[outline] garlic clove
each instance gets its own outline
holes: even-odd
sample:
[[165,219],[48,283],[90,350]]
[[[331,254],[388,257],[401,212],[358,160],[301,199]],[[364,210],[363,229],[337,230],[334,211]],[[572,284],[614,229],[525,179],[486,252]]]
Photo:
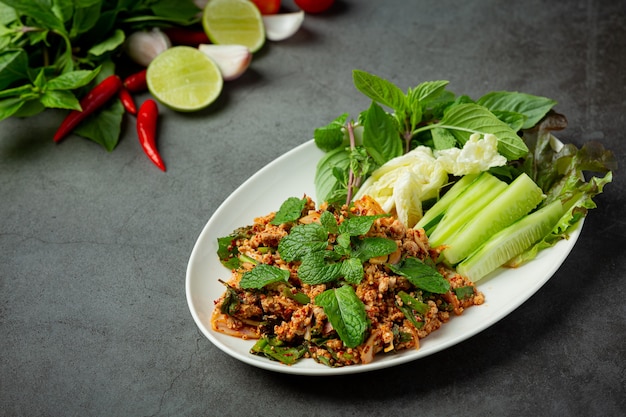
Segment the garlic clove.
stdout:
[[266,38],[271,41],[280,41],[288,38],[295,34],[299,29],[302,26],[305,14],[303,10],[297,12],[283,13],[271,15],[263,15],[262,18],[265,26]]
[[150,63],[157,55],[171,47],[171,43],[167,35],[157,28],[155,28],[149,31],[138,31],[131,34],[125,41],[124,49],[127,55],[135,62],[140,65],[147,67]]
[[250,65],[252,58],[252,54],[247,47],[242,45],[212,44],[202,44],[198,46],[199,50],[204,53],[216,63],[222,74],[223,79],[226,81],[234,80],[242,75]]

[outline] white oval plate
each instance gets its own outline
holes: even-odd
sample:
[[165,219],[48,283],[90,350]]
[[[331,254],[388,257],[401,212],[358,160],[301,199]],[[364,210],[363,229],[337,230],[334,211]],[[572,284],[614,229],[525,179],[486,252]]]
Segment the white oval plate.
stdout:
[[559,242],[552,248],[543,251],[533,260],[517,269],[501,269],[482,279],[477,286],[485,294],[485,303],[465,310],[461,316],[454,316],[438,330],[421,340],[419,349],[389,354],[379,354],[372,363],[335,368],[327,367],[310,359],[303,359],[294,365],[289,366],[248,353],[255,341],[246,341],[211,330],[210,319],[215,302],[222,294],[225,288],[217,279],[228,280],[231,272],[221,265],[216,254],[217,238],[230,234],[234,229],[251,224],[255,218],[277,210],[282,202],[289,197],[301,197],[305,194],[315,199],[314,177],[317,163],[323,155],[312,140],[293,149],[270,163],[250,178],[225,200],[210,219],[200,234],[190,256],[186,277],[186,292],[189,309],[198,327],[211,342],[224,352],[245,363],[265,369],[285,373],[307,375],[335,375],[364,372],[394,366],[428,356],[470,338],[505,317],[538,291],[557,270],[567,257],[578,238],[581,227],[571,234],[570,238]]

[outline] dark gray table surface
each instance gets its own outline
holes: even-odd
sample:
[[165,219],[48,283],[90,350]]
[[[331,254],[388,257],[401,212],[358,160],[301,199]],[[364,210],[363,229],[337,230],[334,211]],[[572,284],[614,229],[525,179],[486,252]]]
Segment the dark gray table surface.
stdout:
[[34,118],[0,122],[0,415],[102,416],[247,415],[354,416],[358,415],[485,416],[521,415],[617,416],[626,414],[626,261],[625,182],[620,168],[589,215],[574,251],[551,279],[523,305],[492,327],[449,349],[399,367],[369,373],[332,377],[293,376],[262,370],[237,361],[213,346],[198,330],[186,305],[185,269],[198,234],[224,199],[259,169],[283,153],[312,138],[312,131],[345,112],[355,115],[370,103],[354,89],[350,72],[356,68],[379,74],[405,89],[423,81],[447,79],[452,91],[476,97],[493,90],[521,91],[557,99],[556,110],[566,115],[570,126],[558,136],[576,144],[599,139],[624,165],[626,149],[626,4],[622,1],[472,1],[342,0],[328,14],[307,17],[299,34],[284,42],[269,43],[254,58],[251,68],[241,79],[228,83],[218,101],[207,110],[184,115],[163,108],[158,142],[169,171],[162,173],[141,152],[132,123],[125,123],[119,145],[112,153],[76,135],[57,145],[50,138],[64,114],[50,110]]

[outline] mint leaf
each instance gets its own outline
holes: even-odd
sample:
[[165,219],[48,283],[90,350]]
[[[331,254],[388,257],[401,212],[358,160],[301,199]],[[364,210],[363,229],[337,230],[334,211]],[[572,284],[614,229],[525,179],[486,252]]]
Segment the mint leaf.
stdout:
[[279,282],[287,282],[290,275],[289,271],[275,266],[264,264],[259,264],[251,270],[244,273],[240,279],[239,286],[244,289],[259,289],[269,284]]
[[288,235],[282,238],[279,243],[278,251],[282,259],[288,262],[301,259],[308,254],[317,251],[321,251],[327,248],[328,244],[328,233],[321,225],[314,223],[294,226]]
[[338,231],[338,227],[337,220],[334,215],[330,212],[329,211],[325,211],[321,214],[320,219],[320,224],[330,233],[336,234]]
[[395,157],[402,155],[403,151],[403,144],[395,121],[393,116],[386,112],[376,103],[372,102],[370,108],[365,114],[363,137],[363,145],[374,160],[380,165]]
[[312,252],[304,256],[298,270],[298,276],[301,281],[306,284],[314,285],[331,282],[342,276],[342,263],[327,263],[324,252]]
[[394,252],[398,249],[397,243],[393,240],[382,237],[367,237],[365,238],[359,238],[353,239],[353,249],[352,256],[357,258],[362,262],[368,261],[369,259],[390,254]]
[[493,112],[498,111],[503,111],[519,113],[525,116],[525,122],[521,128],[524,129],[529,129],[536,125],[547,113],[551,109],[558,103],[554,100],[547,98],[524,93],[503,91],[489,92],[477,100],[477,104],[484,106]]
[[433,293],[444,293],[450,290],[450,284],[437,270],[414,257],[407,257],[398,264],[389,264],[390,269],[397,274],[406,277],[412,284],[421,289]]
[[343,129],[348,118],[348,114],[344,113],[329,124],[323,127],[317,128],[314,131],[314,140],[317,146],[323,151],[327,152],[336,148],[343,144],[345,135]]
[[382,217],[387,217],[387,214],[380,214],[382,215],[362,216],[358,216],[350,217],[344,220],[339,226],[339,232],[348,234],[351,236],[355,236],[364,235],[369,232],[375,220]]
[[302,213],[307,201],[306,198],[301,198],[291,197],[283,202],[279,210],[276,214],[274,218],[270,223],[273,225],[280,225],[280,224],[293,222],[297,220],[301,217]]
[[406,97],[403,91],[391,82],[372,74],[359,70],[353,70],[353,81],[356,88],[362,93],[377,103],[387,106],[396,111],[400,111],[404,110],[406,103]]
[[368,323],[364,305],[351,286],[345,285],[339,288],[327,290],[320,294],[315,299],[315,303],[323,308],[332,326],[346,346],[353,348],[361,344],[364,340],[366,331],[368,327]]
[[360,260],[356,258],[349,258],[342,263],[341,269],[341,273],[345,279],[348,283],[358,285],[362,280],[364,276],[364,271],[363,266]]
[[339,233],[341,234],[337,235],[336,241],[336,245],[335,249],[336,251],[338,247],[348,250],[345,252],[340,252],[346,254],[350,253],[349,252],[349,249],[351,245],[351,238],[350,234],[346,233]]

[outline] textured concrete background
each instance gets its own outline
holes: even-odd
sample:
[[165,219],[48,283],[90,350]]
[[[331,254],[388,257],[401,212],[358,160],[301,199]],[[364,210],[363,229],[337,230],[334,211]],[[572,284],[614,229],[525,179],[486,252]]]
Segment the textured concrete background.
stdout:
[[559,136],[577,144],[598,138],[625,163],[626,53],[626,4],[622,1],[473,1],[341,0],[329,14],[306,17],[303,29],[289,41],[269,44],[254,57],[251,69],[243,78],[227,84],[220,100],[206,111],[183,115],[162,108],[159,144],[169,172],[160,173],[141,152],[130,122],[118,147],[111,154],[89,141],[73,136],[56,146],[50,138],[64,114],[49,112],[32,119],[3,121],[0,125],[0,415],[104,416],[235,415],[354,416],[358,415],[489,416],[517,415],[620,416],[626,411],[626,331],[625,182],[620,169],[585,223],[581,238],[564,265],[536,295],[496,325],[455,347],[400,367],[366,374],[329,378],[301,377],[272,373],[243,364],[218,350],[198,331],[186,306],[185,268],[197,236],[218,205],[252,174],[281,154],[310,139],[314,130],[345,112],[355,115],[370,103],[352,87],[351,69],[362,69],[386,77],[405,89],[426,80],[450,79],[450,90],[476,97],[493,90],[516,90],[557,99],[557,110],[569,117],[569,128]]

